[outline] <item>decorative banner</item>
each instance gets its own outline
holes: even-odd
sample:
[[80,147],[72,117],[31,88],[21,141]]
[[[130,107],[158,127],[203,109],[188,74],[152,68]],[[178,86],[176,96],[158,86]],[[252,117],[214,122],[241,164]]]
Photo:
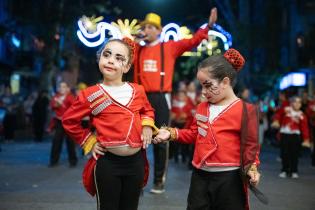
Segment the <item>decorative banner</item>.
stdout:
[[[88,47],[96,47],[102,45],[104,41],[110,38],[116,38],[121,39],[123,35],[117,26],[118,25],[123,25],[122,21],[118,19],[118,24],[114,24],[110,24],[106,22],[102,22],[96,23],[96,19],[92,20],[92,21],[84,16],[84,17],[79,20],[78,23],[79,30],[77,31],[77,35],[81,42]],[[200,56],[202,51],[206,51],[209,55],[213,54],[213,51],[216,47],[219,54],[221,50],[218,47],[218,41],[222,42],[224,50],[230,49],[228,48],[232,46],[232,36],[227,32],[219,25],[215,24],[214,27],[215,30],[209,30],[208,34],[209,36],[208,40],[204,40],[197,48],[197,52],[188,52],[184,53],[184,56]],[[163,27],[160,37],[160,42],[166,42],[170,40],[178,41],[178,40],[190,38],[193,36],[188,28],[184,26],[182,27],[174,23],[169,23]],[[125,20],[125,26],[129,25],[129,20]],[[208,24],[203,24],[200,28],[205,28]],[[91,22],[95,24],[96,25],[91,25]],[[144,45],[144,42],[139,44]],[[131,23],[135,22],[133,20]]]

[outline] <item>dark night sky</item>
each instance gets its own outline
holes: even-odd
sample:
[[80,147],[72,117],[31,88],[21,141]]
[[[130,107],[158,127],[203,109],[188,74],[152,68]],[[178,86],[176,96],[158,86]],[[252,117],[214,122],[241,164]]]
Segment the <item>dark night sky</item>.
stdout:
[[209,0],[128,0],[130,1],[122,0],[113,0],[112,4],[117,6],[122,9],[121,18],[130,18],[144,19],[145,15],[150,12],[154,12],[158,14],[162,17],[162,24],[166,24],[170,22],[175,22],[179,24],[192,25],[198,24],[206,22],[209,16],[211,8],[214,6],[213,1]]

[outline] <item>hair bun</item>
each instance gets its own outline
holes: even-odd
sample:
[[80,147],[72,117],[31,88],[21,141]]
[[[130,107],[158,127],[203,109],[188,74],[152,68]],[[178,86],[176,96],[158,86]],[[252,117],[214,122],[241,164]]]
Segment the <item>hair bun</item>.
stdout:
[[245,64],[245,60],[243,56],[236,50],[232,48],[229,48],[224,54],[224,56],[237,72],[238,72],[242,69]]
[[136,46],[135,42],[131,39],[127,37],[125,37],[121,40],[124,42],[129,46],[131,50],[132,56],[133,57],[135,53]]

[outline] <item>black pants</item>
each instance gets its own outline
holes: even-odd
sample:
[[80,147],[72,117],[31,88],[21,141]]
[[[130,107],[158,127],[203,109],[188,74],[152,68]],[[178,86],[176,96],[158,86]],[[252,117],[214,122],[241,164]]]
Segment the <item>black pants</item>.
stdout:
[[282,170],[283,172],[292,173],[298,172],[298,159],[301,147],[301,140],[300,135],[296,134],[281,134],[280,145],[281,143],[281,150],[282,166]]
[[131,156],[118,156],[108,152],[97,160],[97,164],[95,168],[95,182],[97,190],[97,194],[98,210],[137,210],[138,206],[139,198],[142,187],[144,176],[144,165],[145,163],[141,151]]
[[77,158],[75,148],[75,144],[66,134],[60,120],[56,120],[55,130],[55,134],[52,141],[51,153],[50,160],[50,164],[54,164],[58,163],[61,151],[64,138],[66,137],[67,150],[68,154],[68,158],[70,165],[76,165],[77,161]]
[[16,127],[17,120],[16,118],[16,114],[8,112],[7,113],[3,120],[3,125],[4,139],[7,140],[13,140],[14,138],[14,134]]
[[37,142],[41,142],[43,141],[44,131],[45,127],[46,119],[40,119],[38,116],[37,119],[33,119],[33,131],[35,139],[33,139]]
[[236,170],[223,172],[208,172],[194,168],[192,174],[191,181],[188,198],[188,203],[187,210],[244,210],[246,200],[245,193],[243,189],[243,184],[240,175],[240,171]]
[[[154,158],[154,184],[164,184],[165,180],[168,161],[168,144],[154,144],[153,146]],[[147,93],[148,99],[151,104],[151,105],[155,110],[155,123],[157,127],[161,127],[163,125],[169,125],[170,111],[167,104],[166,98],[164,93]]]

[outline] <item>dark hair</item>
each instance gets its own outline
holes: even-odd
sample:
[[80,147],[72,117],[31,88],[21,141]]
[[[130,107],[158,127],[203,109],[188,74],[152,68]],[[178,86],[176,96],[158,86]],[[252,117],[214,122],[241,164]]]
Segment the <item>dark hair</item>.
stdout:
[[198,66],[198,71],[202,69],[206,69],[211,75],[211,77],[212,77],[220,82],[226,77],[230,79],[232,88],[236,83],[236,77],[237,73],[235,69],[233,68],[232,64],[228,62],[226,58],[222,55],[214,55],[207,58],[201,62]]
[[133,51],[130,46],[129,44],[122,40],[118,39],[110,39],[102,45],[98,50],[96,53],[96,56],[97,60],[96,58],[97,63],[99,62],[101,55],[102,52],[107,45],[108,43],[113,42],[118,42],[126,46],[128,50],[128,64],[131,64],[133,59]]
[[303,100],[301,99],[302,98],[296,95],[292,96],[291,96],[289,100],[291,104],[292,103],[294,102],[298,99]]

